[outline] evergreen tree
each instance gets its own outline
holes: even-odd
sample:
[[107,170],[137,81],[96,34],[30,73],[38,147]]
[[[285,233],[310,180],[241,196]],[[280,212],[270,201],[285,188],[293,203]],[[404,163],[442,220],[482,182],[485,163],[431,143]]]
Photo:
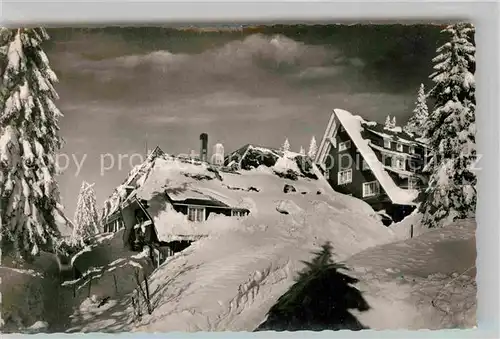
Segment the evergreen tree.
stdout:
[[392,127],[392,121],[390,116],[389,114],[386,118],[384,128],[389,129],[393,128]]
[[315,136],[312,136],[309,147],[308,153],[308,157],[312,160],[314,160],[317,152],[317,145],[316,141]]
[[282,146],[282,150],[285,152],[289,152],[290,148],[290,144],[288,140],[288,138],[286,138],[283,145]]
[[58,188],[55,178],[56,172],[56,152],[62,147],[62,140],[59,135],[58,120],[62,115],[54,103],[58,96],[54,88],[57,78],[49,65],[48,59],[42,48],[42,43],[49,38],[44,28],[21,28],[13,30],[2,30],[2,39],[5,43],[1,48],[5,56],[1,71],[0,104],[0,192],[1,245],[3,253],[19,259],[28,259],[42,250],[52,251],[60,235],[55,219],[56,210],[61,207]]
[[355,330],[366,329],[348,310],[355,309],[366,312],[370,307],[364,299],[360,291],[351,285],[357,283],[358,280],[340,272],[340,269],[347,270],[344,265],[336,263],[332,260],[332,248],[330,244],[326,243],[310,262],[304,262],[306,267],[298,276],[295,283],[269,310],[267,320],[258,327],[256,331],[266,330],[285,331],[311,330],[315,331],[328,330],[340,330],[344,329]]
[[71,243],[74,245],[84,246],[84,239],[96,234],[99,233],[99,219],[96,204],[96,198],[93,186],[84,181],[82,184],[79,195],[74,220],[75,227],[71,239]]
[[304,147],[301,146],[300,149],[299,153],[302,155],[305,155],[305,151]]
[[430,76],[435,84],[429,94],[436,101],[426,125],[426,136],[434,153],[431,161],[425,168],[430,174],[429,186],[423,195],[420,210],[423,214],[423,222],[430,227],[436,226],[446,218],[464,218],[474,214],[476,205],[476,176],[470,167],[476,159],[475,132],[475,83],[474,79],[475,65],[475,47],[473,41],[474,27],[470,24],[461,23],[445,27],[443,33],[449,35],[450,40],[437,49],[437,56],[433,59],[435,72]]
[[391,128],[393,129],[397,126],[396,122],[396,118],[397,117],[393,116],[391,122]]
[[427,97],[426,97],[424,84],[421,84],[418,91],[417,98],[413,112],[413,114],[404,128],[407,133],[412,134],[419,136],[423,136],[425,133],[426,124],[429,117],[428,108],[426,101]]

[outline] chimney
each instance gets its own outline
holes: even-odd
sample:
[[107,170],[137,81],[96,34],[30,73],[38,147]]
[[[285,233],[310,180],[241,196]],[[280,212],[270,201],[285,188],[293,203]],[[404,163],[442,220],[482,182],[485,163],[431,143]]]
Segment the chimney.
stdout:
[[208,151],[208,136],[206,133],[202,133],[200,136],[201,145],[200,154],[200,159],[202,162],[206,162],[207,161]]

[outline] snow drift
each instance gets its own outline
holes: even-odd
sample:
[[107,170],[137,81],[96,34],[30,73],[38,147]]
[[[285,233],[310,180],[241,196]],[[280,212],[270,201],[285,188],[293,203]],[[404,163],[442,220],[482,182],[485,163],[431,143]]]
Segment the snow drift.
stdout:
[[368,249],[353,256],[346,261],[347,265],[353,268],[353,276],[360,278],[359,288],[365,291],[365,297],[372,309],[357,315],[359,320],[373,329],[403,329],[408,330],[431,329],[471,328],[476,325],[476,248],[475,236],[476,224],[475,219],[466,219],[457,221],[442,228],[428,230],[417,237]]

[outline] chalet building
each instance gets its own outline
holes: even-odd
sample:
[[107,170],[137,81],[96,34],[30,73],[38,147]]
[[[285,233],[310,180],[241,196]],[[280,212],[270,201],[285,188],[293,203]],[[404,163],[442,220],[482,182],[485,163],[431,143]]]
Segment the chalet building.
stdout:
[[[158,193],[149,200],[141,199],[139,192],[144,185],[148,185],[148,173],[153,168],[155,159],[162,156],[167,156],[157,146],[145,162],[121,185],[121,191],[113,196],[105,202],[101,223],[105,232],[114,232],[123,231],[123,244],[133,251],[142,251],[145,247],[149,247],[153,262],[158,266],[168,257],[186,248],[193,242],[193,238],[174,235],[178,240],[173,241],[162,239],[158,231],[158,226],[154,222],[155,217],[169,205],[176,211],[186,215],[189,223],[205,222],[211,214],[220,214],[235,217],[242,217],[250,214],[248,209],[233,207],[211,196],[192,189],[184,189],[180,191],[170,190],[167,186],[164,192]],[[181,161],[196,165],[201,165],[201,163],[194,163],[189,160],[177,159]]]
[[414,210],[418,191],[427,184],[427,178],[417,174],[428,158],[428,148],[424,141],[406,133],[399,127],[388,129],[379,123],[367,121],[344,110],[334,109],[316,155],[315,162],[335,191],[353,196],[365,201],[373,207],[375,211],[379,211],[389,217],[390,221],[398,222]]

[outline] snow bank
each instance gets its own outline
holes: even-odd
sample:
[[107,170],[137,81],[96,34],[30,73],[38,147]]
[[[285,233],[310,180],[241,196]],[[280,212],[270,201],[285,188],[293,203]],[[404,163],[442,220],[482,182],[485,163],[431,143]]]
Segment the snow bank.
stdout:
[[123,240],[123,229],[113,234],[102,234],[95,238],[93,243],[75,255],[72,259],[73,264],[83,276],[76,280],[64,282],[62,285],[75,290],[79,300],[94,295],[101,298],[108,297],[115,297],[125,295],[133,291],[137,285],[135,279],[134,273],[136,269],[143,270],[149,273],[154,269],[146,253],[139,253],[131,251],[124,247]]
[[393,224],[388,227],[393,231],[395,235],[398,239],[403,240],[411,238],[411,233],[413,228],[413,237],[416,237],[427,232],[431,230],[426,226],[422,224],[422,214],[418,212],[417,208],[413,213],[401,221]]
[[221,215],[211,214],[206,222],[201,223],[189,221],[186,215],[175,211],[171,205],[167,205],[165,210],[161,211],[154,219],[159,240],[167,242],[178,240],[197,240],[202,237],[215,234],[239,227],[238,219]]

